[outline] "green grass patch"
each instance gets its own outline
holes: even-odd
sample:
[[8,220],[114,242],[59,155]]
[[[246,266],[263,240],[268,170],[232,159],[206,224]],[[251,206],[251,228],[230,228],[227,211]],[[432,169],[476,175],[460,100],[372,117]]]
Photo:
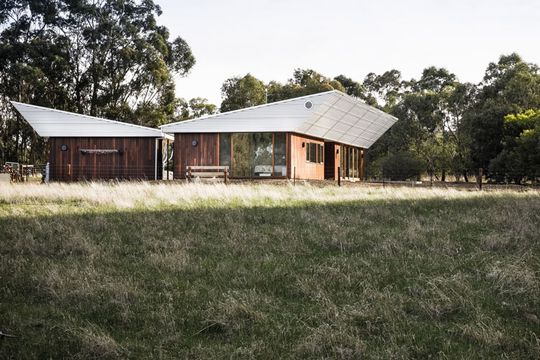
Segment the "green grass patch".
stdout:
[[[144,186],[143,196],[126,184],[113,187],[94,185],[63,185],[68,195],[22,191],[20,186],[0,195],[0,331],[17,337],[0,339],[0,357],[5,358],[390,358],[540,358],[540,194],[511,192],[489,193],[403,189],[382,190],[359,187],[346,189],[275,186],[236,186],[224,187]],[[114,198],[125,189],[127,195],[122,199]],[[173,201],[163,193],[169,190]]]

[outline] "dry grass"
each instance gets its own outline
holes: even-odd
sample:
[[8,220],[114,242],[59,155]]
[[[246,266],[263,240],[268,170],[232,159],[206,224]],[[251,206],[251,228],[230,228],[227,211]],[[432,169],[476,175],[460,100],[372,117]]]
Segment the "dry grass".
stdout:
[[359,186],[327,187],[257,184],[230,185],[125,183],[119,184],[89,184],[11,185],[0,189],[0,331],[18,336],[0,341],[0,357],[7,358],[370,358],[539,358],[540,352],[540,192],[464,191],[453,189],[378,188]]
[[41,203],[50,203],[51,209],[59,203],[68,202],[86,202],[98,205],[110,205],[121,209],[142,207],[151,208],[167,205],[179,206],[184,208],[234,206],[250,207],[265,205],[273,206],[278,205],[286,206],[292,203],[300,202],[335,203],[353,201],[384,201],[442,199],[447,200],[498,197],[511,194],[515,197],[540,197],[540,192],[532,190],[520,192],[505,190],[482,192],[449,188],[427,188],[391,187],[387,188],[360,186],[349,186],[341,188],[331,186],[321,187],[310,186],[309,184],[294,186],[289,182],[282,185],[220,184],[203,184],[131,182],[133,183],[89,183],[71,184],[67,183],[37,184],[17,184],[0,187],[0,201],[10,204]]

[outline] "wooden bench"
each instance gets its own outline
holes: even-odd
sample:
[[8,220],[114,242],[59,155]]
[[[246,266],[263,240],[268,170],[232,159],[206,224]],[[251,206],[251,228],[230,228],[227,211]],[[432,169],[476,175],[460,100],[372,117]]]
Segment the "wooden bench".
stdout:
[[186,166],[186,180],[191,181],[195,178],[223,178],[226,184],[229,176],[229,166]]

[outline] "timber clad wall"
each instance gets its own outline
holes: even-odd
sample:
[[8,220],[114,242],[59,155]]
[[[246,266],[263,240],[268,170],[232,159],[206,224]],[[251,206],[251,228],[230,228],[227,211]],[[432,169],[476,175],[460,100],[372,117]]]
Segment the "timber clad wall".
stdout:
[[[106,137],[72,138],[56,138],[49,138],[50,153],[49,157],[50,167],[50,181],[67,181],[109,179],[148,179],[153,180],[155,176],[155,154],[156,138],[148,137],[133,137],[111,138]],[[158,179],[162,179],[161,152],[161,140],[158,140]],[[119,152],[105,153],[85,153],[80,150],[116,150]],[[68,150],[62,151],[61,146],[66,145]]]
[[[174,179],[185,178],[185,170],[186,166],[219,165],[219,153],[218,134],[212,133],[188,134],[190,133],[175,133],[174,152]],[[197,142],[197,146],[193,146],[193,141]]]
[[[325,142],[321,139],[293,133],[286,133],[286,145],[287,168],[288,178],[292,179],[295,175],[297,179],[311,180],[322,180],[326,179],[337,180],[342,146],[334,142]],[[219,165],[219,135],[216,133],[176,133],[174,145],[174,179],[184,179],[186,166],[206,166]],[[306,159],[308,143],[314,143],[324,146],[324,163],[310,162]],[[361,171],[359,176],[363,176],[362,162],[359,158]],[[305,146],[301,147],[304,142]],[[195,147],[193,142],[196,142]]]
[[[295,166],[296,168],[296,179],[303,179],[324,180],[324,163],[313,163],[306,160],[307,143],[309,142],[324,145],[324,141],[314,138],[302,135],[294,134],[290,134],[289,159],[288,165],[289,173],[289,179],[294,177]],[[302,143],[306,143],[306,147],[302,147]]]

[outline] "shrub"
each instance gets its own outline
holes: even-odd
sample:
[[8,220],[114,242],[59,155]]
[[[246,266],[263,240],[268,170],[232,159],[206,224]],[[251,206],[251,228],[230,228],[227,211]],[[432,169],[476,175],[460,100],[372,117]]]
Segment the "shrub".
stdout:
[[419,179],[422,172],[425,167],[423,162],[415,156],[417,155],[410,152],[400,152],[386,157],[382,164],[383,177],[393,180],[415,180]]

